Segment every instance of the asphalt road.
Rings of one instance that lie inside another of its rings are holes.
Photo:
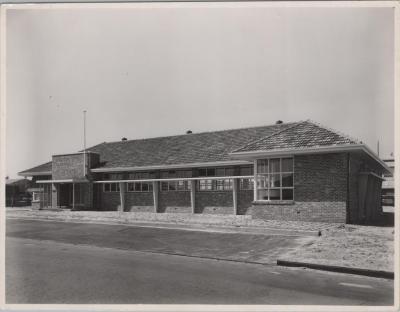
[[[70,242],[53,240],[43,234],[49,226],[60,227],[59,222],[17,222],[8,220],[7,224],[6,257],[6,303],[89,303],[136,304],[140,303],[155,304],[318,304],[363,305],[393,305],[393,281],[389,280],[342,274],[328,273],[305,269],[284,268],[271,265],[260,265],[145,252],[129,248],[122,249],[90,244],[81,245],[72,240]],[[141,240],[144,245],[147,237],[139,237],[140,230],[132,240]],[[153,238],[160,234],[159,229],[151,229],[154,233]],[[78,231],[74,224],[70,224],[70,231]],[[31,233],[31,238],[23,237],[22,233]],[[45,230],[40,233],[40,223]],[[189,232],[181,231],[181,237]],[[85,236],[91,236],[88,231]],[[39,238],[34,235],[35,230]]]

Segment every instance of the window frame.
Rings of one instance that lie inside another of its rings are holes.
[[[111,182],[107,183],[103,183],[103,192],[106,193],[115,193],[120,192],[120,189],[119,182]],[[116,185],[115,189],[114,191],[112,185]],[[106,190],[106,186],[109,186],[109,190]]]
[[[253,182],[253,186],[255,201],[260,202],[275,202],[294,201],[295,196],[294,187],[294,175],[295,177],[294,156],[288,157],[282,156],[284,157],[272,157],[268,158],[256,159],[254,166],[255,166],[254,171],[255,180]],[[292,161],[291,171],[282,171],[282,164],[284,159],[291,159]],[[284,174],[290,174],[292,177],[292,186],[283,186],[283,178],[282,180]],[[276,160],[279,159],[279,171],[271,170],[272,166],[270,165],[271,160]],[[283,190],[292,190],[292,199],[283,199]],[[279,186],[275,187],[271,186],[272,178],[273,176],[277,176],[279,173]],[[279,190],[279,199],[271,199],[271,190]],[[259,198],[259,190],[265,190],[267,194],[267,199]],[[259,172],[260,165],[259,164],[260,160],[265,163],[260,166],[264,168],[264,172]],[[264,187],[260,187],[261,181],[264,181]]]

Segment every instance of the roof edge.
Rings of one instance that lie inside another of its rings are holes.
[[[278,156],[302,154],[323,153],[336,152],[341,151],[345,151],[362,150],[381,165],[387,172],[391,172],[390,169],[383,160],[380,159],[378,155],[373,152],[369,147],[364,144],[341,144],[343,145],[338,145],[297,149],[290,148],[288,149],[264,150],[255,151],[237,152],[232,152],[228,155],[236,159],[252,159],[256,157],[269,156]]]
[[[23,171],[22,172],[18,172],[18,175],[21,176],[25,177],[30,176],[39,176],[50,175],[53,173],[50,171],[35,172]]]
[[[130,171],[153,170],[168,169],[191,168],[207,166],[214,167],[212,166],[231,165],[241,165],[252,164],[251,162],[243,160],[231,160],[227,161],[206,162],[190,163],[167,165],[144,166],[128,167],[123,167],[103,168],[99,168],[91,169],[92,172],[113,172]]]

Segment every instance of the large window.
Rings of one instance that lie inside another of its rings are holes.
[[[187,191],[191,189],[191,182],[188,180],[178,180],[174,181],[162,181],[161,184],[161,191]],[[161,179],[186,178],[188,178],[192,177],[192,171],[190,170],[171,170],[169,171],[163,171],[160,173]]]
[[[233,189],[233,179],[199,179],[198,190],[201,191],[225,191]],[[215,177],[234,176],[234,168],[203,168],[198,170],[199,177]]]
[[[269,159],[265,159],[257,160],[257,200],[293,200],[294,171],[293,166],[293,158],[273,158]]]
[[[119,192],[120,190],[119,183],[104,183],[104,189],[103,187],[104,192]]]
[[[148,181],[150,182],[128,182],[127,185],[127,192],[152,192],[153,190],[153,186],[152,182]],[[155,177],[155,173],[153,172],[136,172],[132,173],[128,173],[128,179],[131,180],[137,180],[154,179]]]
[[[254,188],[254,179],[252,178],[241,178],[240,181],[240,190],[253,190]],[[253,171],[253,166],[250,166],[246,167],[240,167],[240,175],[243,176],[249,176],[254,174]]]

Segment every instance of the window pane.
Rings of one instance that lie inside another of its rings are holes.
[[[199,189],[201,190],[205,190],[206,188],[206,181],[204,180],[199,180]]]
[[[219,190],[223,190],[224,188],[224,180],[217,180],[215,181],[216,185],[216,189]]]
[[[258,164],[257,173],[268,173],[268,160],[266,159],[262,159],[257,161]]]
[[[234,168],[226,168],[225,171],[225,176],[234,176]]]
[[[114,184],[116,185],[116,191],[119,192],[120,190],[120,188],[119,183]]]
[[[258,190],[257,193],[257,199],[260,200],[268,200],[268,190]]]
[[[270,194],[269,192],[270,198],[270,200],[280,200],[280,189],[271,189],[269,190]]]
[[[177,186],[178,186],[178,190],[185,190],[185,185],[184,181],[178,181]]]
[[[214,168],[208,168],[207,171],[207,176],[216,176],[216,173]]]
[[[149,184],[144,182],[143,184],[142,182],[142,190],[143,192],[147,192],[149,189]]]
[[[215,175],[218,176],[224,176],[225,174],[225,169],[223,168],[219,168],[215,169]],[[211,175],[209,174],[208,174],[209,176]],[[209,170],[210,172],[210,169]]]
[[[286,159],[282,159],[282,172],[293,172],[293,159],[291,158],[284,158]]]
[[[282,200],[293,200],[293,189],[282,189]]]
[[[135,184],[135,192],[140,192],[141,190],[141,184],[142,183],[138,182],[136,183]]]
[[[134,190],[134,186],[133,183],[127,183],[127,190],[128,192],[132,192]]]
[[[171,191],[175,191],[177,189],[176,186],[176,181],[170,181],[169,183],[168,181],[169,188],[167,188]]]
[[[281,186],[280,175],[281,174],[273,174],[271,175],[270,176],[270,187],[279,187]]]
[[[291,173],[283,173],[282,176],[282,186],[285,187],[293,187],[293,174]]]
[[[240,175],[253,175],[253,167],[241,167],[240,170]]]
[[[264,188],[268,188],[269,184],[268,177],[268,175],[262,175],[257,177],[257,188],[264,189]]]
[[[270,173],[276,173],[280,172],[280,159],[270,159]]]
[[[198,174],[199,172],[199,176],[206,176],[207,174],[207,170],[205,169],[199,169]]]
[[[147,182],[148,188],[149,191],[153,191],[153,182],[149,182],[148,184]]]
[[[161,190],[164,191],[168,191],[168,182],[161,182]]]
[[[232,190],[233,186],[232,184],[232,180],[230,179],[225,179],[224,182],[224,189],[227,190]]]
[[[110,184],[109,183],[105,183],[104,186],[104,191],[106,192],[110,192]]]

